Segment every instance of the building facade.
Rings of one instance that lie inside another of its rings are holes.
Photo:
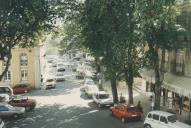
[[[9,86],[14,86],[15,84],[24,83],[30,84],[30,88],[32,89],[41,87],[40,86],[40,78],[41,74],[40,61],[40,48],[36,47],[34,48],[16,48],[12,49],[11,54],[12,52],[12,57],[8,71],[5,75],[1,82],[4,84],[11,85]],[[5,62],[1,61],[0,62],[0,71],[1,73],[4,69],[5,67]]]

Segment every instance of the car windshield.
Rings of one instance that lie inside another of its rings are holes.
[[[57,74],[57,76],[63,76],[63,74]]]
[[[107,94],[99,94],[99,99],[105,99],[109,98],[109,95]]]
[[[89,88],[87,88],[91,91],[98,91],[98,90],[97,86],[89,86]]]
[[[59,64],[56,66],[60,67],[63,67],[63,64]]]
[[[55,80],[52,79],[47,79],[47,82],[51,82]]]
[[[138,112],[138,111],[137,107],[130,107],[126,110],[129,112]]]
[[[5,105],[5,106],[10,109],[13,110],[14,108],[14,107],[8,104]]]
[[[87,81],[86,84],[90,85],[94,85],[94,82],[92,81]]]
[[[172,116],[168,116],[168,121],[172,123],[176,122],[176,115],[170,115]]]

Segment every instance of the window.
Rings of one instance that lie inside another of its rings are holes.
[[[159,115],[153,114],[153,119],[155,120],[159,120]]]
[[[165,50],[165,62],[168,62],[169,59],[168,50]]]
[[[183,51],[178,50],[177,52],[176,61],[176,71],[179,72],[183,72],[184,60]]]
[[[10,81],[11,79],[11,72],[9,71],[8,70],[4,77],[5,82],[6,81]]]
[[[0,111],[9,111],[7,110],[9,109],[4,106],[0,106]]]
[[[28,71],[26,70],[21,70],[21,80],[28,80]]]
[[[160,119],[161,122],[166,123],[167,123],[167,119],[165,117],[161,116]]]
[[[152,118],[152,114],[148,114],[148,118]]]
[[[21,66],[27,66],[28,64],[28,58],[26,53],[21,53],[20,58],[20,62]]]

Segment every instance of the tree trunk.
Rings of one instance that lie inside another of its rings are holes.
[[[165,67],[165,49],[162,49],[162,56],[161,60],[160,71],[161,74],[160,79],[162,83],[164,79]]]
[[[128,85],[128,89],[129,97],[129,104],[133,104],[134,103],[133,98],[133,85]]]
[[[119,99],[118,101],[118,95],[117,88],[116,84],[117,86],[116,82],[116,79],[114,78],[112,79],[111,80],[111,85],[113,98],[114,103],[118,103]]]
[[[8,70],[9,69],[10,61],[12,57],[11,52],[11,48],[9,51],[9,55],[7,57],[6,65],[4,70],[0,75],[0,80],[1,82],[4,76]]]
[[[133,74],[132,73],[134,72],[131,71],[129,71],[125,73],[126,77],[126,81],[128,88],[128,95],[129,97],[128,96],[129,100],[129,104],[133,104]]]
[[[158,48],[155,48],[154,53],[155,51],[154,56],[155,54],[155,60],[153,61],[154,63],[155,79],[155,110],[160,110],[160,104],[161,90],[161,84],[160,75],[159,70],[160,72],[159,65],[159,61],[158,52]]]

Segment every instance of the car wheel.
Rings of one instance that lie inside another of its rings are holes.
[[[147,124],[143,127],[146,128],[150,128],[152,127],[148,124]]]
[[[19,115],[18,114],[14,114],[13,116],[15,119],[19,117]]]
[[[125,123],[126,122],[126,118],[124,117],[122,117],[121,120],[122,123]]]

